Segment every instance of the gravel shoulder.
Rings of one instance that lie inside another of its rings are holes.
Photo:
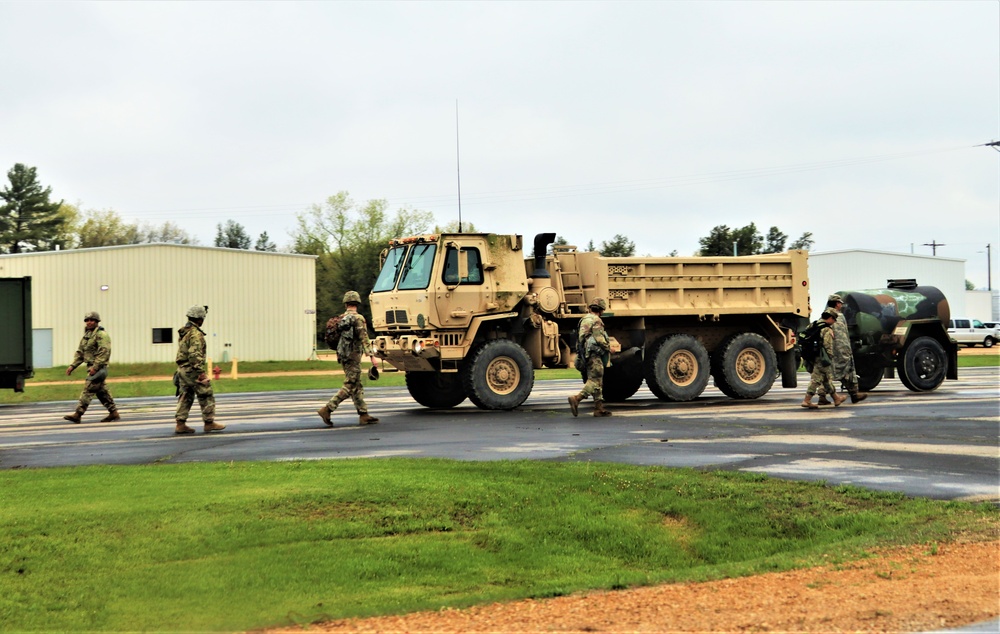
[[[268,631],[272,633],[317,632],[782,632],[917,632],[956,628],[1000,617],[1000,541],[915,546],[879,551],[864,560],[801,570],[701,583],[672,584],[610,592],[599,592],[542,600],[528,600],[469,608],[364,619],[350,619]]]

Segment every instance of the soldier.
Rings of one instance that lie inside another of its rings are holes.
[[[83,363],[87,363],[88,369],[85,387],[81,394],[75,411],[71,414],[64,416],[64,419],[78,424],[95,395],[110,413],[99,422],[111,422],[120,420],[120,415],[111,394],[105,384],[111,352],[111,340],[105,329],[99,325],[101,320],[98,312],[89,312],[84,316],[85,331],[73,361],[66,371],[67,376]]]
[[[836,318],[832,312],[824,311],[821,316],[821,321],[828,325],[821,329],[821,337],[822,345],[819,356],[814,362],[812,371],[811,380],[801,406],[810,409],[818,409],[818,405],[811,402],[818,389],[822,388],[831,395],[835,407],[844,402],[847,398],[836,393],[833,383],[833,365],[832,358],[835,352],[835,346],[836,334],[833,328]]]
[[[573,416],[577,416],[579,403],[589,396],[593,396],[595,403],[593,416],[598,417],[610,416],[613,414],[603,408],[603,382],[604,370],[609,361],[610,341],[600,316],[607,307],[604,298],[593,298],[588,306],[590,312],[580,320],[578,328],[578,355],[582,353],[585,357],[584,363],[587,375],[587,382],[579,394],[570,396],[568,400]]]
[[[369,415],[361,379],[361,356],[367,353],[373,366],[378,362],[368,335],[366,320],[358,311],[361,301],[360,295],[355,291],[347,291],[344,296],[345,311],[338,320],[332,320],[331,328],[336,328],[336,333],[329,333],[328,341],[336,346],[338,361],[342,364],[345,377],[343,385],[340,389],[317,413],[328,427],[332,427],[331,415],[343,401],[350,397],[360,418],[359,425],[365,425],[377,423],[379,419]]]
[[[176,358],[177,370],[174,377],[178,390],[175,434],[192,434],[196,431],[185,424],[196,396],[199,403],[206,433],[223,430],[226,426],[215,422],[215,401],[206,363],[206,350],[205,333],[200,329],[207,315],[207,308],[203,306],[193,306],[186,312],[187,324],[178,331],[179,339],[178,352]]]
[[[842,312],[843,302],[840,294],[834,294],[829,296],[826,310],[834,315],[836,320],[833,326],[835,335],[834,346],[834,352],[832,356],[833,368],[833,379],[841,381],[842,386],[849,393],[852,403],[857,403],[867,398],[868,394],[859,392],[859,385],[855,367],[846,319]],[[818,404],[828,404],[825,395],[821,394]]]

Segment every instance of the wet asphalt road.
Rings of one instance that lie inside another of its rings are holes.
[[[416,405],[404,388],[367,388],[370,408],[383,422],[360,428],[348,403],[334,415],[335,428],[325,428],[314,411],[326,401],[338,379],[331,377],[331,391],[219,395],[218,420],[229,426],[224,432],[208,435],[174,436],[172,418],[173,398],[119,399],[123,420],[115,424],[96,423],[105,413],[96,402],[81,425],[67,424],[61,417],[73,408],[70,402],[0,406],[0,465],[2,469],[100,464],[135,464],[246,460],[289,460],[401,456],[483,460],[526,459],[560,461],[590,461],[757,472],[788,479],[847,484],[932,498],[1000,501],[1000,368],[963,368],[960,381],[949,381],[932,393],[912,393],[895,380],[885,380],[866,402],[810,411],[799,407],[807,377],[799,374],[800,390],[777,388],[755,401],[734,401],[711,386],[698,400],[687,403],[662,403],[644,388],[626,404],[611,405],[613,418],[593,419],[589,402],[583,404],[578,419],[570,415],[565,398],[579,388],[577,380],[538,382],[529,400],[514,412],[486,412],[466,402],[453,410],[433,412]]]

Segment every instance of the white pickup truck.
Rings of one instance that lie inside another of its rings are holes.
[[[979,320],[967,318],[954,318],[949,321],[948,333],[959,345],[971,347],[978,345],[989,348],[1000,340],[1000,329],[987,327]]]

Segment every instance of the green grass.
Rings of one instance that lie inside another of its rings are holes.
[[[758,475],[588,463],[501,462],[477,463],[430,460],[389,459],[270,463],[244,463],[95,467],[0,471],[0,629],[8,631],[232,631],[345,617],[396,613],[666,582],[715,579],[848,560],[875,546],[926,543],[930,549],[960,533],[966,538],[995,539],[1000,528],[997,508],[987,504],[949,503],[843,487],[781,481]]]

